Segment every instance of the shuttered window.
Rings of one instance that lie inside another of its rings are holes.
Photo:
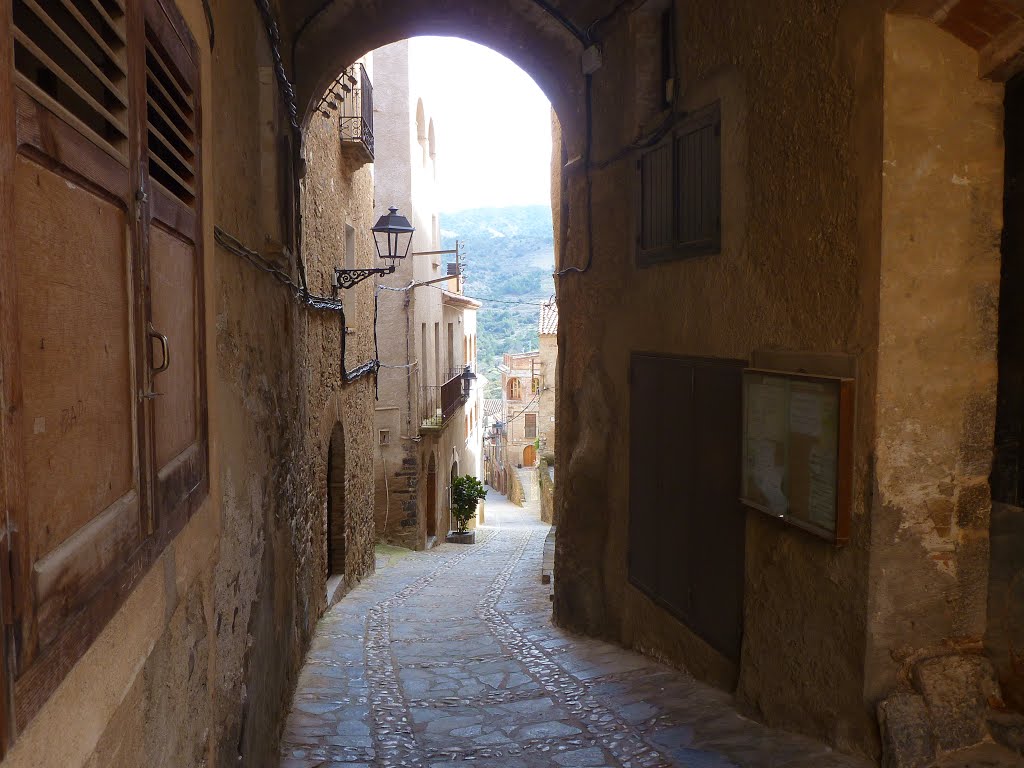
[[[13,0],[15,66],[17,84],[41,104],[50,109],[113,155],[123,160],[127,159],[128,128],[127,67],[125,10],[121,0]]]
[[[642,264],[719,252],[721,245],[721,130],[720,109],[718,103],[689,117],[669,138],[642,155],[639,161],[638,261]]]
[[[203,352],[198,68],[196,47],[170,0],[13,0],[11,21],[0,19],[0,50],[13,52],[12,89],[0,89],[0,115],[11,115],[17,142],[0,144],[4,166],[14,168],[0,199],[12,206],[2,215],[15,224],[9,232],[0,226],[0,249],[14,256],[0,261],[0,379],[4,401],[14,406],[0,423],[0,458],[7,469],[0,491],[10,522],[0,554],[8,559],[0,571],[10,666],[1,669],[0,708],[13,703],[12,732],[0,732],[4,748],[25,728],[207,492],[207,438]]]

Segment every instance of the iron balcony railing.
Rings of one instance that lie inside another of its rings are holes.
[[[421,388],[421,429],[442,429],[454,415],[459,406],[465,402],[466,398],[464,384],[463,369],[459,369],[455,375],[449,375],[448,381],[440,386],[426,386]]]
[[[343,101],[340,122],[341,139],[343,146],[354,147],[370,163],[374,157],[373,108],[373,86],[362,63],[348,68],[343,78],[349,88]]]

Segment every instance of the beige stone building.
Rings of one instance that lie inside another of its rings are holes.
[[[468,474],[483,479],[482,430],[482,386],[466,377],[476,366],[476,312],[481,303],[462,295],[461,261],[458,253],[442,253],[435,183],[438,159],[435,124],[417,93],[408,40],[377,49],[374,56],[376,76],[389,84],[375,99],[375,130],[378,152],[375,167],[375,194],[379,211],[394,205],[407,214],[415,227],[410,255],[394,274],[382,279],[378,290],[378,338],[383,366],[378,375],[378,401],[374,412],[378,443],[373,455],[376,486],[375,518],[378,537],[415,549],[432,546],[450,531],[448,487],[454,476]]]
[[[355,268],[381,266],[361,239],[385,202],[369,207],[370,168],[341,150],[340,128],[318,110],[327,87],[367,51],[419,34],[454,34],[491,46],[523,67],[548,95],[559,122],[553,159],[559,353],[554,621],[577,632],[607,637],[686,668],[734,694],[750,715],[880,761],[901,740],[923,732],[922,750],[989,736],[988,705],[1024,708],[1022,411],[1022,174],[1024,94],[1021,11],[1015,0],[658,0],[626,4],[611,0],[407,0],[400,5],[316,0],[181,0],[0,2],[0,496],[4,508],[0,736],[5,766],[274,765],[283,710],[336,568],[352,584],[373,567],[372,481],[382,428],[373,422],[376,361],[417,360],[391,422],[392,437],[411,439],[414,466],[433,455],[419,431],[419,390],[448,365],[443,309],[427,329],[382,323],[431,287],[380,297],[379,356],[373,347],[372,282],[344,291],[342,320],[331,289],[353,226]],[[738,503],[745,366],[853,380],[847,540],[837,543]],[[344,494],[345,565],[328,563],[329,487]],[[431,159],[429,123],[401,145]],[[948,681],[949,709],[928,708],[936,677]],[[402,287],[441,268],[414,256]],[[971,728],[950,729],[942,714],[972,712]],[[427,539],[417,498],[414,544]],[[449,456],[437,450],[437,472],[448,473]],[[418,217],[419,236],[437,228]]]
[[[531,467],[536,464],[538,457],[540,402],[542,386],[542,369],[539,351],[529,351],[522,353],[505,353],[499,368],[502,386],[504,437],[503,451],[506,462],[513,467]]]
[[[538,323],[539,347],[539,369],[540,387],[538,401],[538,426],[539,450],[541,456],[554,456],[555,448],[557,403],[558,323],[558,304],[553,298],[541,308]]]

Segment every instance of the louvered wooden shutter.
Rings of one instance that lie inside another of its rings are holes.
[[[128,147],[126,21],[123,0],[13,0],[16,83],[37,102],[122,162],[126,162]]]
[[[720,109],[717,103],[688,117],[671,136],[642,154],[638,163],[639,177],[639,193],[637,218],[638,262],[643,264],[721,251],[721,130]]]
[[[179,15],[157,0],[149,0],[145,6],[146,118],[144,166],[148,177],[145,240],[149,269],[149,345],[151,385],[155,396],[151,399],[152,453],[156,474],[154,523],[166,537],[174,534],[207,491],[207,439],[203,339],[202,259],[199,217],[199,75],[195,45]]]
[[[3,19],[0,34],[13,36],[16,92],[3,95],[5,109],[17,110],[17,152],[10,186],[14,199],[13,259],[4,259],[2,280],[11,279],[13,300],[3,305],[4,386],[16,413],[2,439],[10,478],[6,498],[13,538],[12,599],[15,726],[21,730],[89,644],[132,584],[143,538],[142,518],[143,478],[136,446],[140,438],[138,305],[133,307],[140,276],[131,248],[133,226],[128,103],[127,14],[121,0],[13,0],[11,30]]]
[[[668,141],[644,153],[640,160],[640,184],[641,188],[640,211],[640,250],[647,254],[655,254],[671,247],[674,242],[674,205],[673,145]]]
[[[721,149],[719,108],[717,104],[687,121],[675,138],[675,156],[677,185],[675,245],[685,253],[716,252],[720,249],[721,233],[721,200],[720,185]]]

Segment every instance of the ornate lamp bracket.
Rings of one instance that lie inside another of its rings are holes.
[[[335,287],[341,289],[349,289],[366,279],[372,276],[379,275],[389,275],[395,272],[396,267],[393,265],[386,268],[356,269],[345,269],[335,268]]]

